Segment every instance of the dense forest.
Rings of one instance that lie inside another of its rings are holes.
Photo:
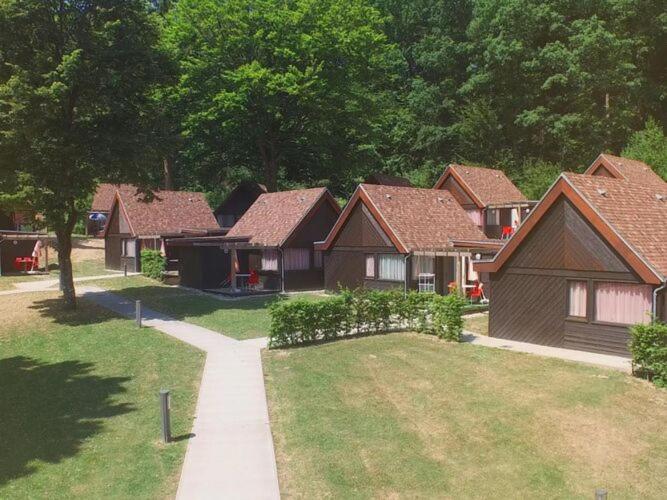
[[[409,177],[416,186],[430,186],[449,161],[502,167],[530,198],[538,198],[562,170],[581,170],[603,151],[645,160],[667,179],[667,0],[0,0],[0,205],[25,204],[45,216],[66,261],[72,233],[99,182],[132,182],[148,190],[158,187],[206,191],[212,206],[242,179],[260,180],[271,190],[324,185],[344,199],[367,174],[380,171]]]

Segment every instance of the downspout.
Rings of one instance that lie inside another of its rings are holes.
[[[284,258],[284,254],[282,248],[279,247],[278,250],[280,254],[281,258],[281,263],[280,261],[281,267],[281,293],[285,294],[285,273]]]
[[[657,321],[657,300],[659,292],[663,291],[667,289],[667,281],[666,281],[659,287],[655,288],[653,292],[652,313],[652,317],[653,321]]]
[[[404,296],[407,297],[408,285],[409,268],[408,263],[407,263],[410,256],[409,252],[404,258],[404,269],[405,273],[404,280]]]

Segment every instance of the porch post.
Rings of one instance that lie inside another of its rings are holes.
[[[459,253],[457,253],[455,257],[455,282],[458,289],[459,287],[459,292],[463,291],[461,289],[460,291],[461,283],[461,278],[462,274],[461,269],[461,258]]]
[[[231,258],[230,281],[230,285],[233,292],[237,292],[236,273],[236,268],[238,263],[238,259],[237,252],[236,248],[231,248],[230,252]]]
[[[467,271],[465,264],[465,256],[461,254],[460,259],[460,264],[461,268],[460,275],[460,292],[461,294],[465,294],[465,288],[464,288],[466,283]]]
[[[44,240],[45,262],[45,272],[48,273],[49,271],[48,251],[49,241],[50,240],[46,239]]]

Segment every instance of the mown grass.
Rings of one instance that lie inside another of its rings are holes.
[[[667,393],[621,373],[561,361],[465,344],[450,344],[428,336],[412,334],[395,334],[342,341],[304,348],[264,352],[264,365],[282,494],[291,498],[592,498],[596,487],[606,487],[614,498],[661,498],[667,486]]]
[[[145,306],[178,319],[202,326],[240,340],[267,336],[270,328],[270,319],[268,307],[272,302],[280,299],[276,296],[247,297],[233,300],[224,300],[205,294],[182,288],[166,286],[159,282],[140,276],[101,281],[97,285],[119,294],[131,300],[141,300]],[[298,297],[308,300],[319,300],[322,296],[313,294],[299,294]]]
[[[478,334],[488,336],[488,314],[484,313],[486,314],[480,315],[476,315],[469,317],[464,317],[464,329],[472,332]]]
[[[166,498],[175,494],[187,442],[183,437],[190,432],[204,359],[203,353],[149,328],[137,329],[131,321],[116,318],[104,310],[80,300],[78,311],[65,312],[56,293],[11,295],[0,302],[0,376],[0,444],[0,498]],[[181,439],[166,446],[161,443],[158,393],[161,388],[172,389],[172,433]]]

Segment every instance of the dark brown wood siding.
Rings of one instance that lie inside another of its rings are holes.
[[[230,254],[217,247],[180,247],[179,269],[180,283],[181,285],[199,289],[209,289],[220,288],[230,273]]]
[[[476,208],[477,206],[470,196],[466,193],[460,184],[450,175],[440,189],[444,190],[448,190],[459,203],[465,208]]]
[[[19,272],[14,266],[14,260],[18,257],[31,257],[37,240],[27,240],[17,239],[13,240],[10,238],[0,241],[0,275],[10,274],[12,273]],[[40,262],[39,265],[43,266],[44,262]]]
[[[545,345],[627,356],[628,328],[620,325],[607,325],[594,322],[594,303],[592,299],[592,280],[620,281],[642,283],[638,277],[614,249],[610,247],[570,202],[563,198],[553,205],[500,271],[490,275],[490,320],[489,331],[491,336]],[[569,279],[586,280],[589,284],[589,295],[588,318],[583,321],[566,320],[568,284]]]

